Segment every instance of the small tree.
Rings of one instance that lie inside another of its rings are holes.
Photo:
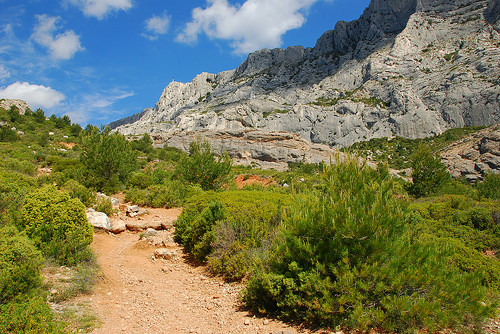
[[[450,181],[450,176],[440,158],[438,155],[434,155],[428,146],[421,144],[411,156],[412,175],[412,184],[408,187],[408,191],[415,197],[422,197],[436,192],[446,183]]]
[[[61,264],[75,265],[78,261],[88,259],[89,253],[88,245],[92,242],[93,236],[93,227],[88,221],[85,212],[85,208],[81,201],[70,197],[68,193],[59,191],[53,186],[47,185],[28,194],[22,209],[22,214],[26,233],[32,239],[34,244],[41,250],[44,255],[53,257]]]
[[[111,132],[109,127],[102,127],[99,129],[94,126],[88,126],[84,134],[81,138],[81,142],[82,152],[80,156],[80,160],[86,168],[88,172],[87,186],[96,188],[97,190],[107,192],[113,192],[119,190],[120,184],[124,184],[131,172],[136,169],[136,156],[132,149],[130,144],[123,135]]]
[[[214,190],[220,188],[225,181],[226,181],[232,166],[232,161],[228,154],[226,153],[217,158],[214,155],[208,142],[198,140],[190,143],[189,156],[182,158],[177,167],[177,171],[181,174],[184,179],[189,182],[195,184],[199,184],[203,190]]]

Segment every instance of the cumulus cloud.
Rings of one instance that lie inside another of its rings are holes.
[[[125,10],[125,11],[133,7],[132,0],[69,0],[69,3],[75,5],[81,9],[86,16],[91,16],[101,20],[110,13],[114,11]]]
[[[31,107],[51,108],[61,103],[65,98],[64,94],[53,89],[42,85],[34,85],[27,82],[16,82],[4,88],[0,87],[0,98],[19,99],[26,101]]]
[[[72,58],[76,52],[83,50],[81,45],[79,36],[75,34],[72,30],[68,30],[63,33],[54,36],[55,32],[58,28],[56,24],[60,17],[52,17],[45,15],[37,15],[38,24],[35,26],[34,31],[31,37],[37,43],[49,49],[52,58],[60,60],[66,60]]]
[[[241,6],[229,4],[228,0],[208,0],[209,6],[203,9],[199,7],[192,10],[192,19],[177,37],[177,41],[188,43],[196,43],[199,34],[204,33],[211,38],[216,38],[229,40],[236,53],[243,54],[263,48],[274,48],[282,45],[282,36],[289,30],[301,27],[305,21],[305,13],[317,0],[246,0]]]
[[[141,35],[151,40],[156,40],[160,35],[167,34],[170,22],[170,17],[166,13],[162,13],[164,14],[157,16],[155,15],[145,21],[147,33]]]

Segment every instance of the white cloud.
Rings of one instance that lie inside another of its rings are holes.
[[[0,88],[0,98],[19,99],[26,101],[32,108],[40,107],[45,108],[51,108],[61,103],[65,98],[64,94],[53,89],[42,85],[35,85],[24,82],[16,82],[4,88]]]
[[[8,69],[5,67],[6,66],[0,65],[0,82],[5,80],[6,78],[10,77],[10,73]]]
[[[83,97],[79,98],[77,102],[71,103],[66,109],[71,111],[65,113],[71,118],[72,121],[83,124],[87,123],[90,119],[99,120],[97,119],[108,120],[110,116],[120,114],[120,111],[114,110],[113,105],[123,99],[133,96],[135,92],[129,91],[125,91],[118,89],[114,89],[102,92],[84,95]]]
[[[199,34],[204,33],[211,38],[216,38],[229,40],[236,53],[245,54],[263,48],[274,48],[282,45],[282,35],[288,31],[302,26],[305,21],[304,13],[318,0],[247,0],[240,6],[229,4],[227,0],[208,0],[209,6],[204,9],[197,7],[192,12],[192,21],[187,24],[182,33],[177,36],[177,41],[188,43],[196,43]]]
[[[102,19],[110,13],[114,11],[125,10],[125,11],[133,7],[132,0],[68,0],[71,4],[75,5],[81,9],[86,16],[90,16],[95,17],[100,20]]]
[[[32,39],[39,44],[46,47],[50,50],[52,58],[57,59],[66,60],[72,58],[76,52],[83,50],[81,45],[79,36],[75,34],[71,29],[55,36],[54,37],[54,32],[59,28],[55,25],[60,18],[58,17],[52,17],[45,15],[37,15],[38,23],[35,27],[32,35]]]
[[[166,13],[162,13],[164,14],[158,16],[154,15],[146,21],[146,30],[149,32],[141,35],[151,40],[155,40],[160,36],[158,35],[167,34],[170,22],[170,17]]]

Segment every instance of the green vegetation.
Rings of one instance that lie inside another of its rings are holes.
[[[255,310],[314,327],[326,327],[357,331],[398,332],[480,332],[485,319],[494,316],[498,305],[500,286],[500,220],[500,175],[488,174],[476,186],[449,178],[435,152],[479,128],[454,129],[434,138],[415,140],[382,138],[356,144],[346,150],[379,162],[379,169],[369,168],[350,155],[343,161],[329,166],[325,164],[290,163],[287,171],[262,170],[256,166],[234,166],[226,154],[216,157],[206,140],[191,143],[189,155],[175,148],[154,148],[148,134],[130,140],[105,128],[90,126],[84,129],[67,118],[53,115],[47,119],[41,109],[22,115],[0,108],[0,311],[0,333],[53,333],[91,331],[97,321],[91,313],[67,307],[54,315],[45,301],[68,306],[78,295],[90,292],[98,272],[88,245],[92,239],[92,228],[86,220],[84,207],[94,207],[109,214],[113,212],[110,201],[96,201],[96,192],[124,191],[126,199],[140,205],[155,207],[183,206],[182,214],[176,223],[175,238],[193,258],[227,280],[243,280],[246,285],[242,300]],[[68,278],[60,282],[54,279],[42,284],[41,270],[56,273],[61,264],[67,265]],[[388,167],[400,169],[413,167],[413,182],[390,178]],[[232,180],[238,175],[245,181],[271,179],[239,189],[242,184]],[[357,100],[372,105],[382,105],[383,101],[372,98]],[[354,99],[353,91],[346,93],[344,98]],[[47,289],[56,289],[59,293],[47,295]]]
[[[424,145],[420,145],[410,158],[412,165],[412,171],[411,175],[412,179],[412,183],[408,187],[409,193],[416,197],[422,197],[439,191],[444,184],[450,181],[450,177],[445,166],[441,163],[439,155],[433,155],[429,147]]]
[[[131,144],[127,141],[123,135],[116,133],[111,133],[109,128],[89,126],[81,137],[81,143],[82,151],[80,157],[82,164],[86,167],[87,175],[85,183],[88,187],[96,188],[97,190],[112,193],[120,190],[131,172],[137,168],[136,157],[135,153],[132,149]]]
[[[446,54],[443,56],[446,61],[450,62],[454,62],[458,54],[458,51],[457,51],[450,53]]]
[[[184,180],[192,184],[199,184],[203,190],[214,190],[219,188],[227,181],[230,170],[231,169],[232,161],[229,156],[225,153],[217,159],[212,152],[210,145],[207,141],[194,141],[190,143],[189,156],[182,157],[177,166],[177,172]]]
[[[485,127],[469,127],[467,128],[457,128],[448,130],[438,136],[419,139],[409,139],[400,137],[388,138],[375,138],[370,140],[356,143],[347,148],[343,148],[342,151],[347,152],[352,152],[364,158],[368,157],[377,162],[387,163],[390,168],[403,169],[411,167],[410,155],[417,149],[419,145],[424,144],[430,148],[434,152],[435,152],[468,135],[477,132]]]
[[[271,115],[276,114],[285,114],[289,112],[289,110],[284,110],[276,109],[270,112],[263,112],[263,118],[266,118]]]
[[[341,100],[350,100],[354,102],[361,102],[368,106],[386,108],[390,107],[390,102],[384,101],[376,97],[371,97],[365,98],[367,97],[356,98],[355,95],[359,90],[359,88],[353,90],[344,92],[340,97],[330,99],[322,97],[319,98],[314,102],[312,104],[320,106],[332,106],[337,104]]]
[[[91,242],[93,238],[93,228],[88,221],[85,212],[85,208],[81,201],[70,197],[68,193],[58,191],[54,186],[46,185],[41,188],[29,193],[25,200],[22,211],[22,215],[26,233],[45,256],[53,257],[61,264],[74,265],[79,262],[87,259],[90,253],[88,246]]]
[[[411,222],[405,202],[397,199],[394,195],[397,189],[385,170],[375,170],[361,165],[354,159],[349,159],[345,162],[330,167],[324,174],[324,190],[315,197],[309,197],[284,214],[283,224],[272,248],[259,266],[252,270],[253,274],[247,286],[244,299],[255,311],[278,313],[287,318],[325,326],[338,326],[365,330],[373,328],[389,331],[410,331],[415,328],[427,328],[432,331],[447,328],[463,329],[478,324],[484,316],[494,314],[496,305],[488,301],[488,290],[481,282],[476,272],[468,272],[447,261],[447,249],[434,240],[421,238],[409,228],[407,221]]]
[[[212,271],[223,275],[228,280],[239,279],[246,275],[257,255],[265,250],[281,219],[282,209],[292,203],[292,197],[288,194],[283,194],[261,190],[237,190],[239,191],[208,192],[194,196],[186,203],[182,214],[176,223],[175,240],[183,245],[187,250],[192,252],[196,260],[201,261],[207,260]]]

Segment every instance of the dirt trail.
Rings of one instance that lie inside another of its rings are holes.
[[[166,247],[177,252],[179,256],[172,260],[154,260],[153,254],[156,247],[148,244],[147,240],[139,240],[141,234],[127,231],[117,235],[100,232],[95,234],[92,247],[96,254],[103,276],[92,295],[87,297],[103,325],[92,333],[99,334],[122,333],[296,333],[300,331],[272,319],[257,318],[240,308],[241,304],[238,299],[242,284],[228,284],[218,278],[210,277],[205,268],[192,266],[183,254],[181,247],[171,241]],[[164,210],[155,209],[154,217],[166,217],[178,214],[180,209]],[[162,238],[172,240],[173,229],[162,232]]]

